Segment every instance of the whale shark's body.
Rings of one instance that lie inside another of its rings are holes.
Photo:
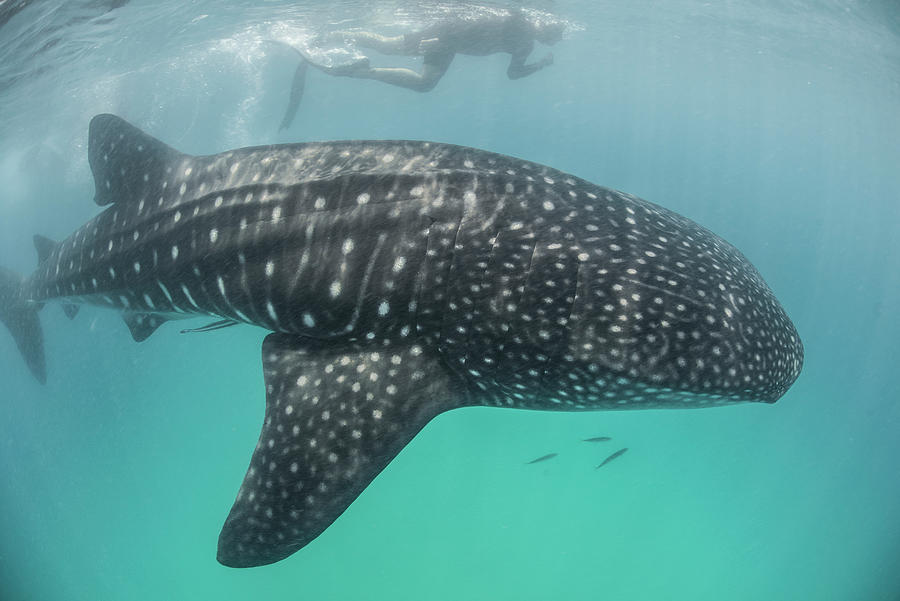
[[[168,319],[201,314],[271,329],[262,349],[267,405],[263,429],[249,469],[219,539],[218,561],[230,566],[258,566],[283,559],[318,536],[433,416],[452,408],[475,405],[561,410],[705,407],[741,401],[775,402],[798,377],[803,346],[791,322],[754,267],[731,245],[695,223],[658,206],[538,164],[465,147],[412,141],[349,141],[258,147],[199,157],[183,155],[112,115],[99,115],[90,124],[89,156],[99,205],[112,205],[59,244],[37,238],[41,264],[27,280],[0,271],[0,312],[37,378],[45,376],[38,310],[46,300],[104,305],[122,311],[135,339],[144,339]]]

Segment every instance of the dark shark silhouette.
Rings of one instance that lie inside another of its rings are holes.
[[[41,264],[28,279],[0,270],[0,313],[34,375],[43,382],[46,372],[37,311],[48,300],[93,304],[119,309],[136,340],[143,340],[168,319],[201,314],[271,329],[262,349],[267,405],[262,432],[245,478],[219,538],[218,560],[227,566],[244,567],[273,563],[297,551],[324,531],[433,416],[453,408],[476,405],[556,410],[582,410],[705,407],[743,401],[775,402],[797,378],[802,364],[802,344],[790,320],[755,268],[733,246],[693,222],[656,205],[535,163],[465,147],[417,141],[346,141],[255,147],[209,156],[185,156],[112,115],[99,115],[90,122],[89,156],[99,205],[111,205],[59,244],[36,237]]]

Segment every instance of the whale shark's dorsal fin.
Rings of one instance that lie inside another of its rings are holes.
[[[42,263],[49,258],[51,254],[55,251],[59,243],[47,237],[39,235],[33,235],[33,241],[38,257],[39,263]],[[62,305],[65,315],[70,319],[74,319],[79,310],[79,306],[71,303],[66,303]]]
[[[58,244],[56,241],[41,235],[33,235],[33,241],[38,257],[39,264],[40,263],[44,262],[56,248]]]
[[[266,395],[266,415],[261,435],[246,476],[219,537],[218,562],[231,567],[257,566],[279,561],[306,545],[330,525],[434,415],[460,405],[460,393],[453,391],[451,374],[433,352],[415,344],[368,349],[352,348],[336,350],[319,341],[285,334],[271,334],[265,339],[262,350]]]
[[[163,192],[166,170],[176,161],[183,160],[185,155],[147,134],[120,118],[110,114],[99,114],[90,121],[88,158],[95,180],[95,202],[101,206],[117,202],[138,202],[142,199],[159,197]]]

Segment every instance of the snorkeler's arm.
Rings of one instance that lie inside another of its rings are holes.
[[[525,62],[533,47],[533,43],[529,43],[528,45],[512,53],[507,72],[509,79],[518,79],[532,74],[553,63],[553,58],[552,54],[548,54],[543,58],[531,64],[526,64]]]

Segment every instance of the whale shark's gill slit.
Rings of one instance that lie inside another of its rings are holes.
[[[226,303],[226,309],[221,311],[221,314],[226,315],[247,323],[259,323],[260,320],[251,320],[246,313],[239,308],[239,303],[244,300],[239,293],[247,293],[241,285],[236,292],[232,286],[233,280],[228,282],[228,293],[232,298],[222,295]]]
[[[230,315],[230,312],[224,310],[221,304],[216,299],[221,296],[218,286],[218,282],[211,281],[212,291],[206,286],[206,281],[202,276],[198,266],[194,265],[194,273],[197,277],[197,283],[199,286],[199,292],[198,299],[200,306],[205,308],[204,312],[209,312],[220,315]]]
[[[584,278],[583,272],[584,268],[584,263],[581,261],[577,261],[574,276],[573,296],[566,319],[565,326],[569,326],[570,328],[578,306],[584,295],[582,289]]]
[[[518,249],[517,231],[501,229],[493,232],[489,239],[489,248],[485,249],[483,259],[477,265],[483,268],[480,275],[473,273],[473,279],[479,282],[477,290],[470,289],[468,296],[472,299],[471,316],[467,321],[468,335],[464,345],[467,353],[473,360],[466,368],[487,376],[475,385],[483,391],[487,391],[490,374],[496,371],[509,331],[509,325],[504,305],[512,292],[510,288],[512,280],[509,272],[516,268],[514,257]]]
[[[371,279],[372,273],[387,237],[385,233],[379,233],[375,246],[368,260],[363,277],[359,286],[355,305],[349,322],[345,329],[349,332],[354,330],[358,322],[366,295]]]
[[[421,256],[418,261],[419,269],[416,270],[413,282],[413,292],[411,296],[411,308],[409,318],[409,324],[412,332],[418,332],[420,327],[419,321],[419,317],[422,305],[422,294],[428,262],[428,256],[433,228],[434,223],[433,219],[428,218],[428,224],[423,231],[423,243],[421,246]]]
[[[445,239],[449,241],[446,253],[446,257],[442,257],[446,264],[442,272],[435,275],[434,284],[438,290],[443,290],[443,300],[437,303],[440,308],[436,317],[436,322],[443,325],[438,328],[437,337],[442,341],[448,337],[448,329],[453,330],[456,313],[453,307],[454,303],[454,295],[453,288],[456,271],[460,268],[457,264],[461,244],[460,238],[465,236],[464,227],[466,220],[465,212],[461,212],[452,225],[453,229],[452,234]],[[457,357],[464,364],[465,356]],[[459,284],[463,284],[461,278]]]
[[[173,310],[177,312],[183,312],[183,310],[177,306],[169,290],[161,280],[157,280],[157,284],[160,289],[163,293],[166,298],[169,302]]]
[[[279,318],[276,311],[274,306],[271,300],[266,300],[266,308],[268,315],[273,323],[274,327],[273,329],[277,331],[281,329],[281,326],[279,322]]]
[[[527,292],[528,283],[533,279],[533,272],[535,263],[535,259],[538,254],[539,243],[536,237],[532,241],[532,242],[527,265],[523,271],[523,280],[521,284],[521,289],[517,298],[517,305],[521,306]]]
[[[258,311],[254,301],[253,288],[250,284],[248,274],[248,259],[246,254],[243,250],[238,252],[237,257],[237,262],[240,269],[238,277],[240,290],[245,294],[246,304],[243,312],[236,311],[242,319],[248,323],[255,324],[264,323],[265,321]],[[245,228],[240,228],[236,234],[238,246],[243,247],[245,231]]]
[[[241,280],[241,287],[246,295],[247,301],[247,315],[252,317],[251,323],[265,323],[267,319],[263,317],[257,307],[257,303],[253,293],[253,288],[249,283],[247,276],[247,269],[246,265],[242,265]]]
[[[573,309],[576,290],[576,276],[580,262],[558,242],[540,243],[540,252],[534,254],[525,293],[521,302],[523,306],[532,308],[530,328],[524,323],[517,324],[519,330],[529,332],[530,336],[526,340],[534,355],[534,364],[541,373],[541,381],[546,392],[559,388],[558,383],[565,375],[570,366],[565,359],[570,330],[567,324]],[[565,396],[557,390],[555,394]]]
[[[200,309],[197,303],[193,297],[188,287],[185,283],[182,283],[180,287],[185,296],[188,301],[193,307],[199,311]]]

